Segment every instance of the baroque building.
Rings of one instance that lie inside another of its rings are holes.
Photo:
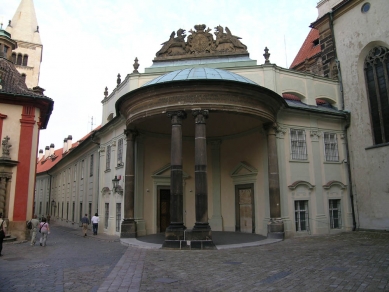
[[[117,87],[109,94],[106,88],[103,101],[103,124],[91,136],[89,143],[95,142],[99,174],[97,207],[101,220],[100,231],[125,237],[135,237],[162,232],[166,234],[165,247],[176,247],[183,238],[212,245],[212,230],[255,233],[277,237],[340,232],[352,229],[352,209],[348,191],[347,169],[343,162],[346,158],[344,132],[348,113],[336,109],[340,103],[339,83],[335,80],[278,67],[269,60],[270,55],[266,48],[264,63],[260,65],[250,58],[247,47],[226,27],[218,26],[214,32],[205,25],[196,25],[189,35],[182,29],[174,32],[157,53],[152,66],[139,73],[136,58],[133,72],[122,79],[118,76]],[[59,205],[53,217],[62,224],[77,226],[82,213],[89,211],[76,196],[54,195],[54,187],[51,183],[51,197],[46,194],[45,201],[51,200]],[[68,166],[77,162],[64,162],[72,155],[71,151],[50,172],[63,176],[70,189],[76,189],[82,179],[82,174],[74,172]],[[47,177],[44,172],[37,172],[37,186]],[[37,165],[47,160],[50,155],[45,155]],[[37,192],[44,194],[46,187],[38,188]],[[68,170],[71,178],[66,181]]]

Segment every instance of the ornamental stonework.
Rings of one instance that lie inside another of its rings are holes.
[[[228,27],[216,26],[212,35],[212,30],[204,24],[194,25],[194,30],[189,30],[190,35],[186,36],[186,30],[181,28],[176,31],[178,32],[172,32],[168,41],[162,43],[162,47],[156,54],[154,61],[156,61],[198,58],[223,56],[238,55],[248,55],[247,46],[240,42],[241,38],[232,34]]]

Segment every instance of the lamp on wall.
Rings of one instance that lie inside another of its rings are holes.
[[[112,179],[113,186],[113,190],[115,194],[116,193],[119,186],[119,183],[120,179],[115,175],[114,179]]]

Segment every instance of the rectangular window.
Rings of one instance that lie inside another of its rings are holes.
[[[305,132],[304,130],[292,129],[290,130],[291,142],[291,158],[295,160],[306,160],[307,158],[307,150]]]
[[[49,214],[49,202],[46,202],[46,209],[45,216]]]
[[[296,231],[306,231],[309,229],[309,225],[308,206],[308,201],[295,201],[295,221]]]
[[[42,202],[39,202],[39,215],[43,214],[42,213]]]
[[[82,160],[81,163],[81,179],[85,178],[84,177],[84,160]]]
[[[82,202],[80,202],[79,216],[80,220],[82,219],[83,215]]]
[[[111,146],[109,146],[111,145],[107,146],[106,157],[106,170],[110,170],[111,156]]]
[[[337,200],[329,200],[329,206],[330,224],[330,228],[332,229],[336,229],[341,228],[341,208],[340,201],[339,199]]]
[[[90,157],[90,177],[94,176],[93,175],[93,167],[94,161],[94,157],[93,153]]]
[[[61,218],[65,217],[63,216],[64,214],[64,204],[62,201],[62,205]]]
[[[117,156],[117,164],[118,166],[122,166],[123,164],[123,159],[122,161],[123,157],[123,139],[119,139],[118,141]]]
[[[60,203],[58,202],[57,215],[59,218],[59,215]]]
[[[68,221],[69,217],[69,202],[67,202],[67,208],[66,212],[67,210],[66,214],[66,218]]]
[[[75,203],[73,200],[72,205],[72,222],[74,222],[75,216]]]
[[[88,210],[89,218],[93,217],[92,216],[92,203],[89,203]]]
[[[108,227],[109,211],[109,203],[105,203],[105,229],[109,228]]]
[[[337,142],[337,138],[336,134],[332,133],[324,133],[324,140],[325,160],[328,161],[339,161],[338,147]]]
[[[117,203],[116,206],[116,232],[119,232],[120,231],[121,217],[121,203]]]
[[[77,163],[74,167],[74,183],[77,179]]]

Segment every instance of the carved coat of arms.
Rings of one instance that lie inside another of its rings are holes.
[[[185,40],[186,34],[184,29],[177,30],[177,34],[173,31],[170,36],[169,40],[163,43],[161,49],[156,54],[156,58],[153,60],[181,59],[188,58],[227,55],[248,55],[247,47],[239,41],[241,38],[233,35],[229,29],[225,27],[225,33],[223,27],[219,25],[215,29],[214,36],[215,34],[216,40],[211,32],[212,30],[204,24],[194,25],[195,31],[191,30],[186,42]]]

